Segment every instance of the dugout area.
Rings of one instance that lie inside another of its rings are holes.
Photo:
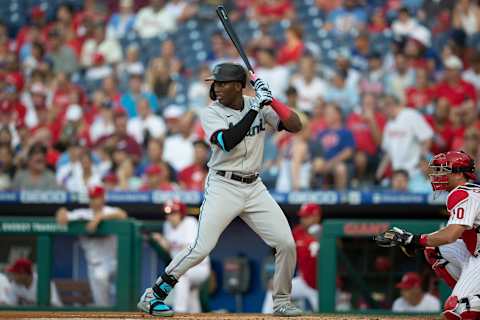
[[[442,220],[374,220],[328,219],[324,221],[318,269],[320,312],[328,315],[305,316],[299,319],[436,319],[438,315],[400,317],[391,315],[389,309],[391,302],[399,295],[394,283],[399,281],[404,272],[430,269],[420,253],[415,259],[406,258],[398,248],[377,248],[371,237],[393,226],[401,227],[416,233],[425,233],[435,231],[441,226]],[[64,227],[58,226],[53,218],[1,217],[0,222],[0,235],[6,239],[26,239],[34,242],[33,257],[36,263],[39,277],[38,286],[38,307],[0,307],[0,318],[92,318],[143,318],[148,316],[135,312],[137,299],[142,289],[141,284],[142,256],[145,244],[144,231],[159,227],[158,223],[147,222],[143,223],[135,219],[129,219],[125,221],[105,221],[98,230],[99,235],[115,234],[118,239],[118,266],[116,282],[116,303],[111,307],[102,308],[71,306],[56,308],[49,306],[49,282],[52,277],[53,243],[56,236],[74,236],[85,235],[84,222],[76,222]],[[216,313],[204,313],[192,315],[178,315],[173,319],[274,319],[275,317],[260,314]],[[346,315],[335,309],[335,293],[339,288],[351,294],[351,311]],[[442,297],[448,296],[448,289],[440,285]],[[378,257],[384,258],[383,263],[378,263]],[[342,284],[338,283],[337,278],[342,278]],[[8,242],[1,242],[8,246]]]

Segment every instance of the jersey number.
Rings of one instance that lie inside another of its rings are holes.
[[[454,217],[455,215],[457,219],[463,219],[464,217],[464,208],[460,207],[454,210],[453,211]]]

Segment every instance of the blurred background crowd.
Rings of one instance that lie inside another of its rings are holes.
[[[102,184],[109,190],[195,190],[202,191],[210,151],[198,118],[199,111],[209,105],[209,83],[204,81],[214,64],[226,61],[241,61],[218,21],[214,8],[221,2],[212,0],[121,0],[117,1],[7,0],[0,7],[0,177],[0,190],[64,189],[73,192],[86,192],[89,186]],[[258,75],[269,83],[274,95],[303,114],[304,130],[296,135],[272,132],[268,137],[262,178],[271,189],[283,192],[323,188],[371,190],[375,188],[419,192],[430,192],[426,165],[433,154],[452,149],[465,151],[480,160],[480,128],[477,93],[480,88],[480,0],[230,0],[224,2]]]

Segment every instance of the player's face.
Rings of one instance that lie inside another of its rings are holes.
[[[178,212],[173,212],[167,215],[167,219],[175,228],[182,220],[182,215]]]
[[[466,180],[463,174],[463,173],[452,173],[448,174],[448,189],[446,190],[450,191],[457,187],[458,186],[463,184],[467,181]]]
[[[241,95],[242,89],[240,82],[222,82],[214,81],[214,91],[217,97],[218,101],[222,104],[226,106],[232,105],[235,100],[237,99],[238,95]]]
[[[94,210],[99,210],[103,207],[104,203],[105,202],[103,197],[95,197],[90,199],[90,207]]]

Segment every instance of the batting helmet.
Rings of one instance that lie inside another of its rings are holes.
[[[183,216],[185,216],[187,213],[187,207],[185,204],[178,200],[167,200],[164,206],[164,211],[166,215],[173,213],[179,213]]]
[[[229,82],[240,82],[245,89],[247,76],[245,69],[241,65],[234,63],[220,63],[215,66],[212,72],[212,76],[206,79],[206,81]],[[212,84],[209,93],[211,99],[216,101],[216,96],[213,87],[213,82]]]
[[[472,157],[463,151],[450,151],[446,153],[441,153],[434,156],[429,165],[431,172],[429,175],[433,190],[435,191],[440,190],[448,190],[448,174],[453,173],[463,173],[466,178],[470,180],[475,180],[476,178],[474,161]]]
[[[321,213],[321,209],[319,205],[314,203],[305,203],[307,204],[303,204],[298,212],[298,216],[302,218],[303,217],[313,216],[317,216],[321,217],[322,211]]]

